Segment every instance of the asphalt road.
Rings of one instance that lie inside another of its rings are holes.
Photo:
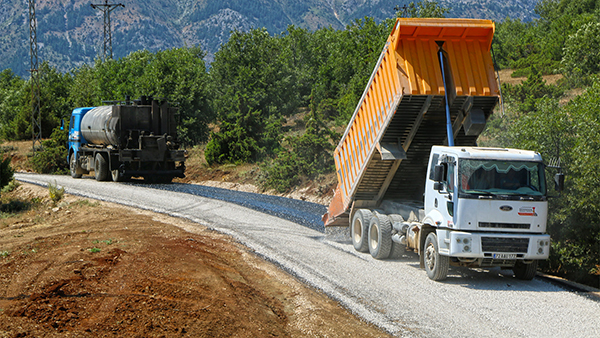
[[[232,236],[266,259],[275,263],[298,278],[319,289],[359,316],[396,336],[409,337],[600,337],[600,301],[584,294],[567,290],[538,278],[531,281],[521,281],[513,278],[511,271],[457,268],[450,268],[449,278],[442,282],[432,282],[420,268],[417,256],[410,254],[398,260],[377,261],[367,254],[356,253],[350,243],[330,241],[325,238],[320,220],[324,207],[316,204],[282,198],[187,184],[153,185],[129,183],[97,182],[91,178],[76,179],[66,176],[15,174],[17,180],[41,185],[56,184],[65,188],[68,193],[117,203],[186,218]]]

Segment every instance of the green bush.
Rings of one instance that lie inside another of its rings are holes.
[[[33,168],[36,172],[44,174],[64,174],[68,173],[67,152],[66,146],[67,138],[67,132],[61,130],[58,127],[53,131],[51,140],[46,140],[42,142],[42,151],[36,152],[34,157],[30,160]]]
[[[53,203],[55,204],[59,202],[63,197],[65,192],[65,188],[64,187],[58,188],[58,186],[55,181],[54,185],[50,183],[48,184],[49,196]]]
[[[11,214],[26,210],[27,210],[31,207],[31,203],[25,201],[17,200],[11,200],[7,203],[0,204],[0,212],[2,213]]]
[[[299,184],[302,178],[313,179],[322,174],[333,172],[335,168],[332,153],[333,147],[332,140],[337,139],[337,135],[326,128],[322,125],[320,117],[316,113],[312,113],[306,117],[307,131],[301,136],[291,137],[285,138],[289,148],[280,151],[277,158],[263,168],[266,172],[267,176],[263,184],[264,188],[271,188],[281,192],[287,191],[292,187]]]
[[[14,172],[11,166],[10,167],[11,158],[7,157],[0,161],[0,189],[4,188],[6,186],[12,181],[13,181],[13,176]]]
[[[17,181],[13,179],[8,184],[4,186],[1,190],[2,193],[12,192],[13,191],[20,185]]]

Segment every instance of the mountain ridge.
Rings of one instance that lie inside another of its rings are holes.
[[[395,6],[401,7],[411,2],[406,0],[258,0],[250,2],[242,0],[149,0],[142,2],[131,0],[121,0],[125,7],[119,7],[111,12],[113,54],[115,58],[123,57],[136,50],[143,49],[154,51],[178,47],[199,45],[208,53],[206,58],[209,63],[221,44],[227,42],[231,30],[247,31],[251,29],[265,27],[270,34],[281,34],[291,25],[313,30],[328,27],[343,29],[355,19],[369,16],[378,21],[395,16]],[[65,0],[37,0],[36,5],[37,35],[40,60],[48,61],[52,66],[63,72],[94,62],[103,49],[103,17],[101,11],[94,9],[89,5],[103,1]],[[4,33],[0,38],[0,70],[9,68],[19,76],[29,76],[29,24],[27,3],[20,0],[0,0],[0,28]],[[535,18],[535,3],[525,0],[442,0],[439,4],[452,9],[446,17],[460,17],[483,18],[499,21],[507,17],[516,18],[526,21]]]

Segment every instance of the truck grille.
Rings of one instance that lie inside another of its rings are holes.
[[[520,253],[527,253],[529,242],[529,238],[515,238],[493,237],[481,237],[481,241],[482,251],[487,252],[494,252],[501,253],[499,252]]]
[[[530,229],[531,225],[532,224],[516,223],[506,223],[486,222],[479,222],[479,227],[482,228],[492,228],[513,229]]]

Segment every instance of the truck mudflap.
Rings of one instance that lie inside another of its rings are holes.
[[[443,230],[437,229],[440,253],[451,257],[468,258],[479,258],[495,260],[543,260],[549,258],[550,242],[550,236],[546,234],[493,233],[477,233]]]

